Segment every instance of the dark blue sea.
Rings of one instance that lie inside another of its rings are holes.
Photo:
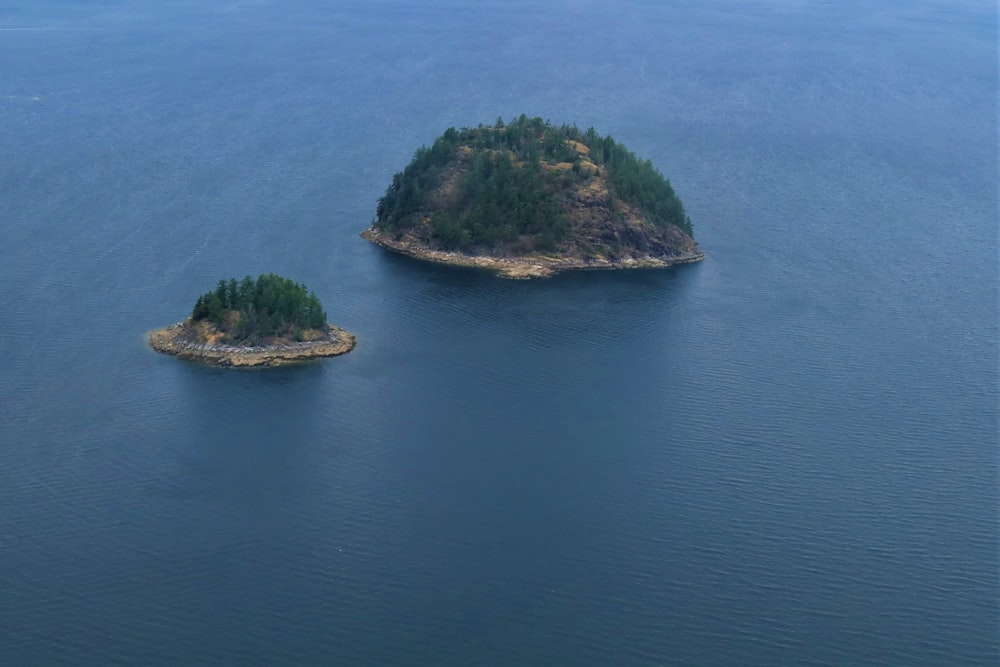
[[[26,0],[0,2],[0,662],[4,665],[574,665],[995,665],[1000,660],[998,458],[998,6],[978,0],[610,0],[606,1]],[[665,173],[684,201],[707,260],[665,271],[587,273],[523,282],[391,256],[359,238],[394,172],[445,129],[523,113],[609,133]],[[322,363],[268,371],[224,371],[161,356],[146,347],[145,332],[180,320],[219,277],[282,273],[315,289],[333,321],[358,335],[356,351]]]

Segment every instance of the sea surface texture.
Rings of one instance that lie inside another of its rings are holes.
[[[998,662],[998,431],[997,6],[976,0],[434,1],[39,0],[0,3],[0,658],[3,665],[813,665],[986,666]],[[665,173],[684,201],[707,260],[667,271],[588,273],[524,282],[392,256],[359,238],[392,176],[448,126],[477,125],[523,113],[609,133]],[[359,335],[355,352],[323,363],[269,371],[224,371],[161,356],[146,347],[145,331],[179,321],[218,279],[274,271],[314,288],[334,322]]]

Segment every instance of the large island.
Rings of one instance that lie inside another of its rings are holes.
[[[241,280],[220,280],[216,289],[199,297],[188,319],[166,328],[153,331],[149,334],[149,344],[157,351],[184,359],[194,360],[218,366],[273,366],[344,354],[355,347],[355,337],[341,328],[328,324],[326,314],[315,294],[301,284],[273,274],[264,274],[255,280],[248,276]]]
[[[641,160],[611,138],[565,125],[559,126],[523,115],[507,124],[500,119],[492,126],[447,130],[429,147],[421,147],[405,170],[396,174],[377,206],[377,216],[361,236],[387,249],[430,261],[492,269],[509,278],[547,277],[561,270],[660,267],[698,261],[705,257],[693,238],[691,222],[670,184],[649,160]]]

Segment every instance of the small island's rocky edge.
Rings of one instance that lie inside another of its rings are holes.
[[[503,277],[517,279],[544,278],[565,270],[591,270],[645,268],[663,268],[675,265],[702,261],[706,255],[701,251],[669,256],[628,256],[617,259],[602,257],[572,257],[553,255],[534,255],[511,257],[498,257],[475,255],[431,249],[415,237],[407,235],[397,239],[370,226],[361,233],[362,238],[389,250],[427,261],[458,266],[482,268],[494,271]]]
[[[341,355],[351,351],[356,345],[355,335],[331,324],[319,338],[300,342],[281,342],[270,345],[248,346],[230,345],[206,340],[199,333],[190,319],[149,333],[148,340],[151,347],[156,351],[183,359],[198,361],[215,366],[228,367],[243,367],[276,366]]]

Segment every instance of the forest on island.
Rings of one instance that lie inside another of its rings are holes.
[[[228,342],[255,343],[269,337],[279,337],[302,340],[305,332],[311,329],[321,329],[327,327],[327,317],[316,295],[304,285],[274,274],[264,274],[255,279],[248,276],[242,279],[220,280],[215,290],[206,293],[198,298],[192,312],[192,321],[208,320],[223,334]]]
[[[613,207],[615,198],[640,208],[654,224],[664,229],[672,224],[691,236],[691,222],[668,180],[647,160],[641,160],[610,136],[600,136],[592,127],[585,132],[571,125],[556,126],[539,118],[522,116],[508,123],[499,118],[494,125],[460,129],[448,128],[430,147],[422,146],[402,172],[396,174],[377,206],[375,228],[398,235],[420,219],[429,216],[434,241],[443,248],[461,250],[494,246],[528,238],[536,250],[551,250],[572,231],[562,206],[576,187],[585,186],[589,180],[606,173],[609,203]],[[439,190],[446,179],[456,177],[454,192],[442,198]]]

